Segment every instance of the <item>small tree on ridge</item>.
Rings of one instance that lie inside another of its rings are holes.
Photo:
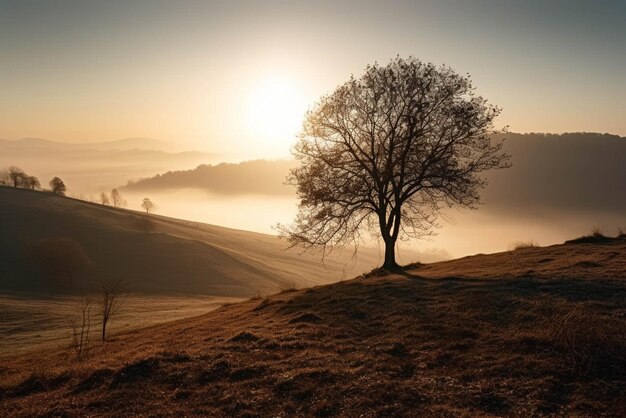
[[[146,213],[150,213],[151,210],[153,210],[154,206],[153,202],[148,198],[147,197],[143,199],[141,206],[146,212]]]
[[[66,188],[65,184],[64,184],[63,180],[58,177],[54,177],[49,183],[50,186],[53,193],[58,195],[61,196],[65,196]]]

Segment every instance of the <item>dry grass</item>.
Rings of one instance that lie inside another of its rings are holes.
[[[550,337],[555,347],[562,351],[569,362],[571,369],[582,376],[599,378],[608,377],[620,378],[626,375],[626,320],[622,317],[607,316],[587,308],[582,303],[572,307],[563,302],[561,309],[548,322]]]
[[[0,404],[7,416],[37,415],[268,416],[434,416],[465,417],[488,416],[626,416],[624,329],[626,321],[626,241],[614,240],[604,243],[566,245],[522,250],[514,260],[510,252],[417,266],[396,274],[376,274],[326,286],[289,292],[227,306],[209,314],[118,336],[116,340],[93,348],[90,359],[69,363],[64,352],[43,352],[28,358],[17,358],[0,365]],[[584,267],[585,260],[596,267]]]
[[[511,249],[512,251],[531,248],[535,248],[538,247],[537,243],[534,241],[530,240],[528,241],[518,241],[512,244],[511,245]]]

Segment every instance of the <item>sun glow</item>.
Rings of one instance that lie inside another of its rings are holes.
[[[308,104],[306,98],[293,82],[287,78],[273,77],[262,81],[249,90],[247,97],[245,111],[245,121],[247,130],[262,142],[264,146],[283,150],[288,153],[289,148],[295,141],[296,136],[302,127],[302,123]]]

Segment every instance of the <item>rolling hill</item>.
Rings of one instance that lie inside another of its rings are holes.
[[[96,344],[88,357],[78,362],[68,350],[48,350],[8,360],[0,366],[0,406],[10,416],[246,416],[349,416],[466,417],[527,416],[618,417],[626,413],[626,237],[615,238],[589,237],[560,245],[528,248],[425,265],[419,263],[393,275],[380,270],[348,281],[302,290],[292,290],[227,306],[204,315],[122,334],[106,344]]]
[[[131,182],[121,189],[131,191],[162,191],[192,188],[206,190],[219,195],[252,194],[268,195],[272,196],[283,195],[294,196],[295,188],[284,184],[289,170],[298,164],[292,160],[278,160],[274,161],[262,160],[253,160],[239,163],[222,163],[215,165],[200,165],[194,169],[186,170],[171,171],[151,177]]]
[[[288,287],[304,287],[335,281],[373,268],[379,263],[379,253],[374,250],[363,249],[356,259],[352,259],[350,251],[326,258],[323,263],[319,255],[303,254],[297,250],[286,250],[287,244],[274,236],[237,230],[109,207],[46,193],[0,187],[0,292],[57,293],[81,288],[81,280],[88,281],[89,277],[78,278],[73,286],[55,285],[25,259],[23,251],[29,243],[42,238],[67,237],[79,241],[95,264],[90,276],[115,276],[125,278],[134,293],[184,294],[241,297],[272,293]],[[415,260],[420,256],[415,253],[406,253],[405,262]],[[149,219],[151,229],[147,233],[141,221]]]

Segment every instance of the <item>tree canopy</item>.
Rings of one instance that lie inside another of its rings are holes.
[[[360,78],[352,77],[331,94],[323,97],[307,115],[294,154],[302,165],[290,171],[288,182],[296,186],[300,201],[298,214],[293,224],[279,228],[293,245],[322,249],[324,253],[347,243],[357,244],[363,230],[375,231],[385,243],[385,268],[396,268],[395,247],[398,238],[418,237],[432,232],[439,211],[445,206],[458,205],[475,209],[480,200],[479,191],[487,182],[479,175],[486,170],[507,167],[509,158],[502,150],[502,143],[492,144],[488,134],[494,132],[493,121],[501,111],[476,94],[469,76],[461,76],[448,67],[424,63],[414,58],[403,59],[398,57],[385,66],[371,65]]]
[[[56,195],[64,196],[66,191],[66,187],[63,181],[63,180],[58,177],[55,177],[51,180],[50,180],[49,184],[53,193],[58,194]]]

